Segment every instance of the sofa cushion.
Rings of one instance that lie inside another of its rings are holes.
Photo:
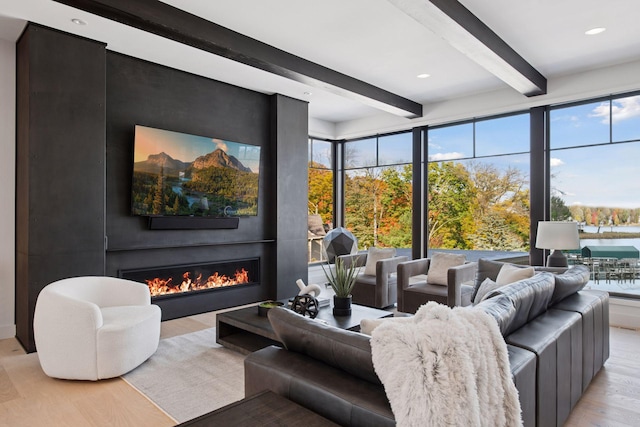
[[[378,261],[394,257],[396,253],[396,248],[380,248],[372,247],[368,249],[368,251],[364,271],[365,275],[376,276],[376,265]]]
[[[501,287],[488,293],[485,298],[478,306],[485,310],[490,309],[490,312],[498,321],[502,334],[506,335],[516,330],[528,322],[546,311],[550,300],[554,290],[554,277],[552,273],[545,272],[541,272],[530,278],[526,279],[507,285]],[[492,299],[503,296],[507,298],[506,302],[503,297],[497,302],[498,306],[493,306],[489,304]],[[514,310],[509,307],[509,305],[513,306]]]
[[[492,298],[483,300],[476,306],[492,316],[497,322],[502,335],[504,336],[509,329],[512,322],[515,317],[515,312],[516,308],[509,297],[505,295],[498,295]]]
[[[374,371],[371,353],[370,336],[330,326],[298,314],[286,308],[277,307],[268,311],[268,318],[274,331],[287,350],[303,354],[345,371],[369,382],[376,384],[382,384]]]
[[[550,305],[556,304],[565,298],[583,289],[586,284],[589,280],[590,274],[589,268],[584,265],[578,265],[569,269],[564,273],[555,275],[555,289],[551,300]]]
[[[447,286],[448,282],[448,272],[449,268],[461,265],[465,263],[466,259],[465,255],[461,254],[454,254],[438,252],[434,252],[431,257],[427,274],[429,284]]]

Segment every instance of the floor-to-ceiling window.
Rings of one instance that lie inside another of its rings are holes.
[[[309,262],[323,261],[322,242],[322,232],[312,233],[314,227],[326,230],[333,228],[333,222],[334,208],[333,204],[334,196],[334,178],[332,152],[333,154],[333,142],[314,139],[309,139],[308,144],[308,208],[310,229],[309,233],[308,258]],[[317,226],[318,221],[321,227]]]
[[[406,248],[410,248],[412,243],[411,237],[412,177],[412,132],[378,136],[344,143],[344,226],[353,232],[358,239],[359,249],[365,249],[372,246]]]
[[[428,212],[427,217],[428,243],[430,249],[457,249],[525,252],[529,250],[529,157],[530,133],[529,113],[512,115],[472,121],[428,129],[428,171],[427,175],[428,189]]]
[[[583,250],[575,251],[569,258],[574,262],[585,262],[592,270],[591,286],[627,296],[640,296],[640,267],[638,256],[632,248],[640,249],[640,106],[640,95],[632,94],[569,105],[551,107],[549,113],[550,181],[551,195],[551,220],[576,220],[581,226],[581,247],[596,247],[596,251],[584,251],[585,255],[600,252],[603,256],[583,256]],[[617,256],[602,251],[605,246],[628,247],[630,251]]]

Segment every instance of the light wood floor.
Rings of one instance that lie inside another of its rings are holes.
[[[172,426],[177,423],[120,378],[96,382],[67,381],[48,378],[41,370],[36,353],[26,354],[15,339],[0,340],[0,426],[14,427],[27,426],[116,426],[157,427]],[[566,425],[572,427],[597,426],[640,426],[640,331],[611,328],[611,355],[605,366],[595,378],[572,413]],[[208,313],[162,323],[161,338],[167,338],[215,326],[215,313]]]

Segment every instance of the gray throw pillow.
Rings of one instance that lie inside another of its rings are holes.
[[[492,280],[487,277],[480,286],[473,300],[473,304],[477,304],[483,300],[486,295],[490,292],[503,286],[502,284],[499,284]]]
[[[570,268],[564,273],[555,275],[555,288],[550,303],[552,305],[584,288],[590,277],[590,272],[588,267],[583,265],[579,265]]]

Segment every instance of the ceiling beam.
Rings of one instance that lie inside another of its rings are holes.
[[[328,91],[390,113],[409,118],[421,117],[423,113],[421,104],[341,73],[276,48],[169,5],[156,0],[53,0],[60,3],[188,45],[307,85]]]
[[[454,0],[387,0],[391,3],[438,36],[512,87],[526,96],[533,96],[547,94],[547,79],[523,58],[493,31],[460,3]]]

